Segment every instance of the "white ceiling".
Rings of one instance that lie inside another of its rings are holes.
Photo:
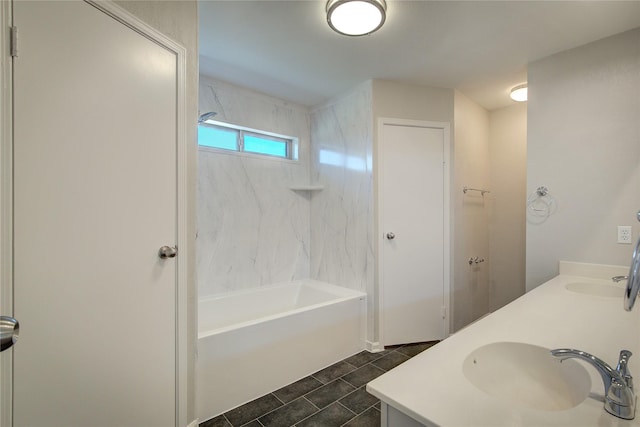
[[[200,70],[203,74],[308,106],[314,106],[342,93],[367,79],[385,79],[415,84],[457,89],[490,111],[510,105],[509,88],[526,81],[527,63],[578,46],[640,26],[640,0],[622,1],[409,1],[387,0],[387,20],[382,29],[372,35],[361,37],[346,37],[333,32],[326,23],[325,0],[253,1],[241,0],[219,1],[199,1],[200,29]]]

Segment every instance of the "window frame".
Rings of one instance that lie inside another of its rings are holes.
[[[297,162],[299,158],[299,139],[295,137],[246,127],[213,120],[207,120],[197,125],[200,126],[230,130],[237,132],[237,145],[236,149],[219,148],[200,144],[200,141],[198,137],[198,149],[200,150],[226,154],[255,157],[264,159]],[[286,157],[282,156],[256,152],[252,151],[245,151],[245,146],[244,139],[245,135],[248,135],[285,144]]]

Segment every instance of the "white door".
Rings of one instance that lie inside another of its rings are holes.
[[[443,339],[445,335],[445,282],[448,274],[444,271],[448,247],[446,227],[448,221],[445,212],[445,163],[446,157],[445,128],[414,125],[401,125],[385,122],[380,127],[378,154],[379,158],[379,195],[380,269],[382,337],[383,346]]]
[[[159,259],[158,248],[176,244],[176,55],[89,4],[76,1],[35,2],[17,1],[14,5],[14,23],[18,28],[18,57],[14,59],[14,312],[21,325],[19,340],[14,347],[13,422],[14,427],[63,426],[154,427],[176,425],[176,259]]]

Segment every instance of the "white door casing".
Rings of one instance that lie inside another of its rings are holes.
[[[186,425],[186,274],[181,261],[186,255],[185,57],[184,49],[109,2],[94,3],[74,2],[16,2],[13,6],[14,23],[18,28],[18,57],[14,59],[14,98],[13,203],[3,194],[3,213],[13,209],[13,312],[21,323],[20,342],[13,349],[13,415],[2,412],[3,421],[13,418],[13,426],[65,425],[152,426]],[[157,252],[161,245],[179,246],[179,258],[159,260]],[[3,296],[8,285],[3,274]],[[3,356],[3,373],[9,360]],[[3,170],[3,187],[8,174]],[[8,143],[3,137],[3,153]],[[3,393],[2,409],[7,408]]]
[[[377,170],[378,208],[378,278],[380,301],[380,341],[383,346],[440,339],[448,335],[449,297],[450,277],[449,268],[450,250],[449,235],[449,159],[450,151],[448,123],[382,118],[378,122]]]

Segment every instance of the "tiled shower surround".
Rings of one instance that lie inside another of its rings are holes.
[[[229,153],[200,150],[198,158],[198,197],[197,268],[199,297],[300,279],[309,278],[310,248],[310,233],[309,228],[310,204],[309,195],[290,190],[290,186],[309,183],[309,114],[306,108],[202,76],[200,84],[200,112],[217,111],[213,120],[299,138],[299,162]]]
[[[399,346],[377,353],[371,353],[364,351],[280,389],[200,424],[200,427],[327,427],[373,427],[380,426],[380,404],[378,399],[366,392],[365,384],[435,344],[436,342],[422,343]],[[239,381],[251,382],[251,378],[243,378]]]
[[[311,180],[322,184],[325,188],[311,198],[311,278],[367,292],[373,287],[374,274],[373,209],[373,154],[372,91],[371,81],[358,86],[343,96],[324,106],[314,109],[311,115]]]
[[[363,83],[338,99],[312,110],[305,107],[202,76],[200,83],[200,113],[216,111],[214,120],[299,138],[299,158],[298,162],[203,150],[199,150],[197,261],[199,297],[294,280],[309,278],[364,291],[371,291],[373,284],[373,208],[371,82]],[[324,188],[320,191],[290,190],[290,187],[320,183]]]

